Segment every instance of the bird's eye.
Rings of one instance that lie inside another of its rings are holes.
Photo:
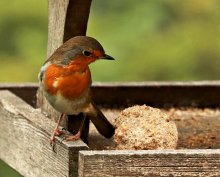
[[[89,57],[93,54],[89,51],[83,51],[83,55],[87,57]]]

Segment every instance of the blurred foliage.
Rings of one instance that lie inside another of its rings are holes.
[[[96,68],[94,75],[97,79],[106,80],[124,80],[128,81],[133,80],[137,81],[150,80],[201,80],[206,79],[211,80],[219,78],[220,72],[218,67],[220,63],[220,41],[218,37],[220,33],[220,26],[219,22],[220,12],[220,2],[216,0],[204,1],[190,0],[180,1],[170,0],[162,1],[164,0],[132,1],[126,0],[118,2],[117,0],[106,1],[94,0],[88,31],[88,33],[96,37],[104,43],[107,51],[117,59],[116,63],[111,63],[102,62],[96,63],[91,67]],[[103,72],[103,67],[105,71],[110,72]]]
[[[207,80],[219,79],[220,71],[218,67],[220,63],[220,41],[218,38],[220,31],[219,16],[220,18],[220,1],[216,0],[205,1],[187,0],[183,1],[169,0],[150,0],[146,1],[118,0],[105,1],[101,0],[94,0],[92,6],[88,27],[88,35],[97,38],[103,45],[107,53],[115,57],[117,61],[100,61],[91,65],[93,76],[93,80],[108,81],[134,81],[157,80]],[[37,74],[46,56],[47,34],[47,0],[11,0],[9,6],[7,1],[0,1],[0,39],[0,58],[1,62],[0,81],[8,82],[13,81],[37,81]]]
[[[1,64],[0,77],[0,81],[6,82],[15,81],[37,81],[37,74],[42,63],[45,59],[47,38],[47,0],[11,0],[9,5],[8,1],[4,0],[5,1],[0,1],[0,58]]]

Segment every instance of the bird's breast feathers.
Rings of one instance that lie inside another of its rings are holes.
[[[44,76],[42,81],[45,89],[50,95],[55,95],[59,92],[63,97],[72,100],[82,96],[90,86],[91,82],[91,75],[90,71],[88,67],[81,70],[76,70],[76,68],[72,67],[66,67],[58,66],[53,64],[48,66],[44,73]]]
[[[87,67],[83,69],[79,70],[76,67],[72,66],[60,66],[53,64],[46,64],[46,66],[42,67],[40,75],[39,75],[44,92],[47,99],[54,108],[61,112],[63,112],[70,113],[71,111],[76,112],[74,111],[78,112],[78,107],[82,107],[79,109],[81,109],[86,106],[87,106],[87,102],[89,103],[90,96],[89,96],[91,81],[91,74],[89,68]]]

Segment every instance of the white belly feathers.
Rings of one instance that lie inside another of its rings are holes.
[[[70,115],[76,115],[80,113],[81,112],[86,113],[90,111],[91,111],[90,98],[89,94],[89,90],[87,90],[82,96],[78,98],[73,100],[69,100],[64,97],[63,97],[58,91],[56,96],[48,95],[50,94],[45,93],[45,96],[52,106],[58,111],[62,113],[64,113]]]

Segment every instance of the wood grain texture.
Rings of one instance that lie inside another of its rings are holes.
[[[174,119],[178,127],[179,137],[178,144],[178,148],[197,149],[220,149],[220,131],[219,127],[220,123],[220,118],[219,113],[206,113],[201,110],[194,109],[189,112],[183,110],[181,107],[179,111],[177,106],[174,110],[181,113]],[[93,88],[93,93],[95,94],[100,91],[101,86],[101,93],[105,93],[109,86],[116,90],[115,92],[111,92],[111,97],[119,97],[120,92],[116,91],[122,86],[127,88],[131,87],[130,91],[134,92],[138,91],[135,89],[140,86],[144,87],[148,90],[149,87],[156,91],[153,94],[158,96],[158,99],[162,94],[160,100],[162,100],[164,94],[162,89],[158,93],[156,88],[158,87],[165,86],[170,87],[170,91],[175,97],[176,91],[176,86],[178,85],[183,87],[190,87],[196,92],[196,87],[209,87],[207,86],[213,87],[220,88],[220,84],[217,82],[214,83],[209,81],[210,82],[183,82],[179,83],[175,82],[159,82],[131,83],[118,83],[114,84],[110,83],[94,83]],[[23,99],[28,103],[34,106],[35,101],[36,97],[35,96],[37,88],[37,83],[0,83],[0,90],[7,89]],[[103,109],[103,105],[99,105],[103,112],[110,121],[114,124],[115,119],[123,108],[122,106],[126,99],[126,98],[120,103],[115,104],[114,108],[110,107],[115,103],[110,102],[110,100],[106,99],[105,102],[103,96],[98,97],[99,93],[95,98],[97,103],[104,102],[107,109]],[[108,139],[102,138],[97,132],[91,125],[89,141],[89,146],[93,149],[99,150],[108,149],[112,149],[113,145],[112,141]],[[206,106],[214,105],[218,108],[220,105],[215,105],[216,101],[217,100],[210,100],[210,102],[205,102],[201,104],[210,104]],[[181,104],[181,100],[187,96],[183,94],[182,97],[177,97],[175,101],[176,103]],[[135,97],[129,97],[131,104],[138,104]],[[144,100],[144,97],[143,100],[139,100],[140,102],[149,101],[155,105],[159,103],[154,100]],[[190,99],[187,109],[190,108]],[[143,94],[149,94],[146,90]],[[220,91],[215,93],[217,97]],[[194,100],[198,100],[199,98],[195,97]],[[70,127],[68,129],[71,130],[74,128]],[[203,97],[203,95],[198,95],[199,97]],[[215,112],[213,108],[210,109]],[[207,96],[210,93],[206,93]],[[73,124],[68,124],[70,126]]]
[[[184,177],[198,177],[196,176],[219,177],[220,175],[220,150],[161,150],[151,150],[147,151],[80,151],[79,164],[79,177],[90,177],[97,176],[95,177],[126,176],[135,176],[158,177],[160,176],[171,177],[179,176]]]
[[[93,0],[64,0],[60,1],[48,0],[48,22],[49,20],[48,27],[48,39],[47,54],[47,58],[51,56],[51,55],[62,43],[75,36],[80,35],[84,35],[86,34],[87,24],[89,16],[91,1]]]
[[[90,8],[92,0],[70,0],[68,5],[65,22],[64,33],[63,42],[64,42],[71,38],[75,36],[86,35],[87,26],[90,10]]]
[[[52,0],[48,0],[48,37],[47,54],[47,58],[49,58],[54,51],[63,43],[64,29],[66,18],[67,10],[69,2],[69,0],[56,1]]]
[[[82,142],[68,143],[59,143],[60,138],[57,139],[56,153],[53,153],[48,143],[49,136],[54,127],[55,123],[41,114],[39,110],[34,109],[16,96],[7,91],[0,91],[0,122],[0,158],[25,176],[77,176],[77,170],[78,150],[87,148]],[[220,177],[220,149],[215,150],[185,150],[163,151],[81,151],[79,163],[80,167],[79,172],[81,176],[147,176],[151,177],[158,176],[184,176],[193,177],[195,176]],[[116,100],[115,104],[118,108],[123,104],[117,98],[123,89],[128,89],[127,94],[134,92],[129,98],[131,103],[149,102],[143,97],[139,101],[135,95],[140,87],[144,90],[144,94],[148,95],[148,89],[152,89],[153,94],[158,96],[158,100],[152,100],[154,105],[157,105],[159,100],[162,100],[169,87],[169,92],[174,94],[171,100],[180,105],[183,97],[188,99],[187,105],[191,107],[189,94],[185,92],[179,97],[174,97],[180,91],[179,88],[193,92],[205,88],[209,91],[205,95],[211,99],[205,103],[204,95],[194,94],[194,100],[200,100],[202,105],[218,107],[219,103],[209,95],[215,95],[219,97],[220,82],[170,82],[160,83],[162,82],[148,83],[138,83],[134,84],[130,83],[123,84],[119,83],[111,84],[103,84],[96,83],[93,88],[96,94],[97,103],[104,103],[109,107],[114,104],[114,100]],[[17,86],[13,84],[0,84],[0,90],[5,89],[11,90],[15,93],[23,95],[31,93],[30,88],[36,89],[36,84],[18,84]],[[112,100],[104,99],[102,95],[111,89]],[[122,100],[126,101],[127,97],[121,98]],[[101,143],[95,140],[97,144]],[[162,88],[159,90],[156,88]],[[213,92],[212,88],[215,88]]]
[[[55,152],[53,152],[49,144],[50,135],[55,125],[55,123],[43,115],[40,111],[33,108],[15,95],[8,91],[0,91],[0,114],[1,112],[0,121],[1,121],[0,128],[0,158],[17,171],[23,175],[29,177],[46,177],[50,176],[59,177],[70,177],[77,176],[78,162],[78,151],[84,149],[88,148],[82,141],[68,142],[61,142],[61,138],[56,138]]]
[[[0,90],[8,90],[10,91],[21,98],[26,102],[31,105],[31,106],[36,107],[36,93],[38,88],[38,84],[36,83],[1,83],[0,86]]]

